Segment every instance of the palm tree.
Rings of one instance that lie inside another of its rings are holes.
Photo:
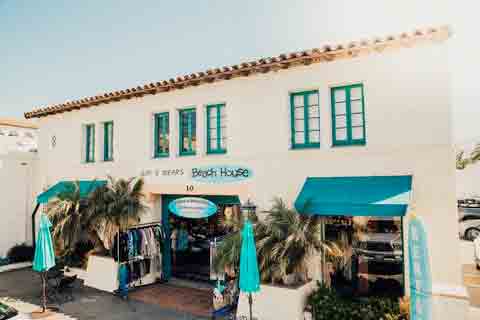
[[[218,273],[222,273],[228,269],[234,273],[238,271],[240,260],[241,238],[241,232],[244,222],[244,217],[240,211],[238,206],[234,206],[233,212],[230,218],[221,218],[220,223],[227,229],[231,231],[223,240],[218,247],[214,260],[213,259],[214,268]],[[248,219],[254,223],[258,222],[258,216],[254,213],[249,213]]]
[[[472,159],[468,157],[465,157],[465,153],[462,149],[462,151],[459,151],[456,156],[456,169],[458,170],[462,170],[466,168],[466,166],[472,162]],[[478,150],[478,155],[476,155],[476,162],[479,158],[480,160],[480,147]],[[479,146],[478,144],[476,148]]]
[[[124,230],[130,226],[136,224],[140,221],[140,217],[148,208],[144,202],[144,193],[143,195],[144,180],[135,178],[125,179],[115,179],[108,176],[108,184],[93,191],[89,197],[89,205],[87,210],[90,222],[101,240],[104,248],[110,248],[113,240],[118,231]],[[100,246],[97,250],[103,250]]]
[[[470,159],[471,163],[474,163],[480,160],[480,143],[477,143],[474,148],[470,155]]]
[[[87,221],[84,204],[81,200],[80,185],[78,181],[68,185],[67,189],[59,194],[47,207],[47,213],[53,225],[52,236],[54,237],[58,250],[64,255],[69,255],[74,251],[78,243],[82,240]]]
[[[79,182],[74,182],[66,191],[59,194],[56,199],[52,201],[48,208],[48,215],[53,225],[53,235],[63,256],[72,255],[79,243],[91,243],[94,248],[87,255],[93,253],[103,253],[110,247],[116,233],[132,224],[139,222],[140,216],[147,208],[143,201],[144,196],[142,192],[144,184],[143,179],[114,179],[109,176],[109,183],[92,191],[86,199],[81,199]]]
[[[268,214],[264,223],[257,224],[256,229],[256,235],[258,251],[259,265],[263,281],[281,282],[286,276],[293,275],[303,282],[307,281],[309,265],[314,258],[319,257],[322,252],[330,253],[330,246],[322,240],[322,230],[321,217],[300,214],[294,209],[288,208],[281,198],[275,198],[272,209],[265,212]]]

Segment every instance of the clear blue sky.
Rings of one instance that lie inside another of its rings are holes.
[[[221,66],[255,58],[319,46],[332,41],[346,41],[411,30],[416,27],[452,24],[466,31],[467,20],[449,7],[449,0],[363,0],[319,0],[315,1],[259,0],[177,0],[173,1],[155,0],[132,1],[112,0],[51,1],[11,0],[0,0],[0,117],[18,117],[35,106],[57,103],[103,92],[130,87],[212,67]],[[461,81],[472,70],[462,65],[458,67],[458,77]],[[460,138],[470,137],[474,132],[472,128]],[[472,12],[470,22],[477,22]]]

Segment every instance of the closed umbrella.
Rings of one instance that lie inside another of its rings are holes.
[[[42,312],[45,312],[47,308],[47,294],[46,290],[47,282],[47,274],[48,270],[55,266],[55,256],[52,239],[50,232],[52,225],[46,215],[42,214],[40,218],[40,223],[35,249],[35,254],[33,264],[33,270],[41,273],[42,283]]]
[[[260,291],[260,281],[257,258],[253,227],[250,221],[246,220],[242,232],[242,240],[240,256],[240,273],[239,286],[241,291],[248,294],[250,316],[250,320],[252,320],[252,305],[253,301],[252,297],[252,293]]]

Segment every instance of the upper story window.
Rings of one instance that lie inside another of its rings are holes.
[[[169,137],[170,130],[169,129],[169,112],[159,113],[155,114],[154,119],[154,158],[164,157],[168,157],[169,155],[170,138]]]
[[[90,163],[95,161],[95,124],[89,124],[85,125],[85,132],[84,136],[85,142],[84,140],[85,151],[84,158],[85,162]]]
[[[226,112],[224,104],[218,104],[214,105],[208,105],[207,108],[207,154],[221,154],[226,153],[227,149],[226,142],[227,138],[226,133]]]
[[[332,111],[333,146],[359,145],[366,145],[365,115],[364,106],[364,95],[363,84],[356,84],[352,85],[331,88]]]
[[[103,160],[106,161],[113,161],[114,141],[114,125],[113,121],[109,121],[111,122],[106,122],[103,124],[104,130],[104,141]]]
[[[291,113],[291,130],[292,148],[294,149],[307,148],[316,148],[320,147],[320,121],[319,98],[319,94],[317,90],[311,90],[313,91],[308,91],[293,93],[290,95]]]
[[[180,137],[179,146],[179,153],[181,156],[186,155],[196,155],[196,144],[197,140],[196,131],[196,108],[188,108],[190,109],[179,110],[179,139]]]

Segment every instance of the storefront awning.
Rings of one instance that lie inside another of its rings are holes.
[[[46,204],[51,199],[57,196],[63,192],[66,192],[70,190],[75,190],[75,182],[71,181],[61,181],[51,187],[47,190],[37,196],[37,204]],[[106,184],[108,182],[104,180],[84,180],[82,181],[78,181],[80,192],[80,197],[85,198],[93,191],[97,188]]]
[[[368,176],[364,177],[308,177],[295,202],[295,207],[297,211],[303,214],[333,216],[337,215],[354,216],[404,216],[406,212],[410,199],[410,195],[412,182],[412,176]]]

